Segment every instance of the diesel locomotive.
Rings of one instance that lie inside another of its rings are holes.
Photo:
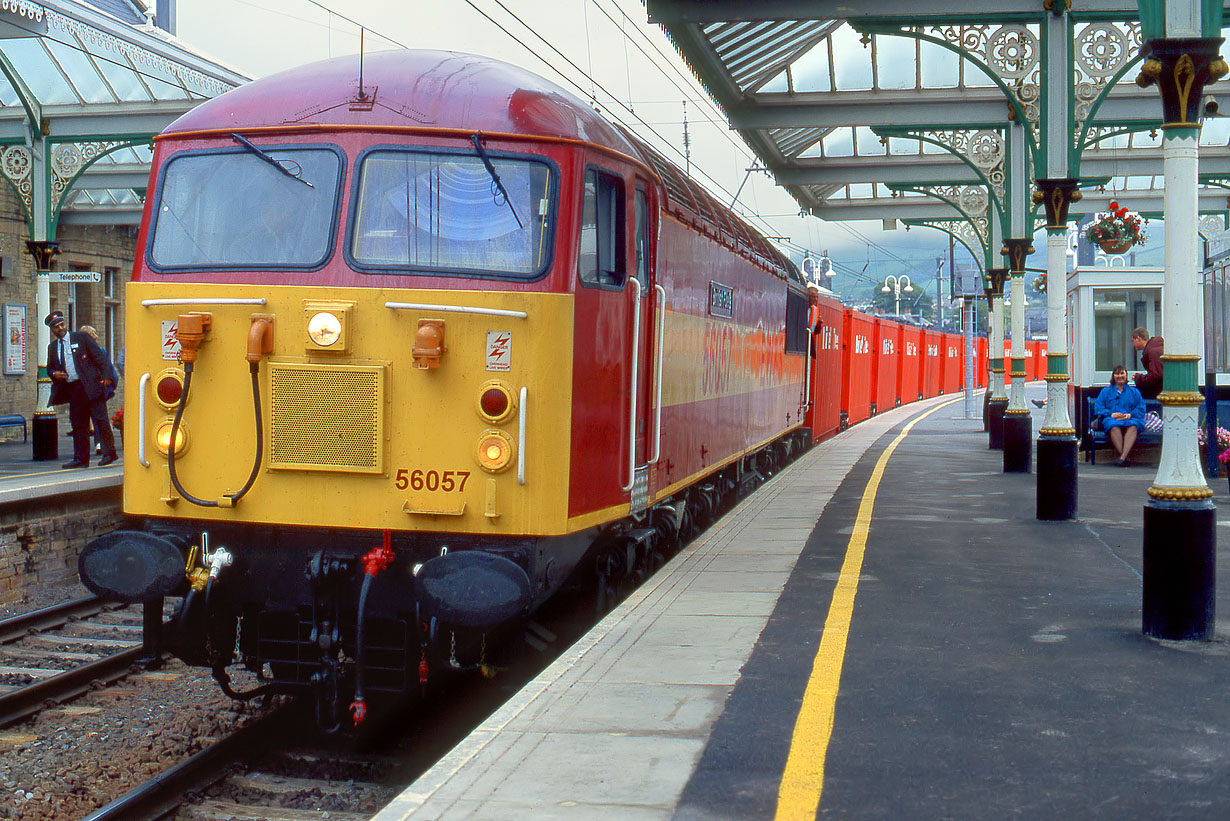
[[[532,612],[572,578],[592,579],[602,598],[660,564],[672,547],[816,437],[808,421],[823,375],[813,370],[819,298],[780,251],[655,151],[564,90],[520,68],[478,56],[438,51],[397,51],[330,60],[264,78],[200,105],[157,136],[133,279],[126,289],[124,508],[133,526],[92,542],[80,555],[81,579],[106,598],[133,602],[182,597],[167,640],[181,659],[211,668],[228,693],[235,664],[260,677],[260,691],[315,692],[322,726],[361,721],[373,694],[413,692],[441,670],[487,670]]]

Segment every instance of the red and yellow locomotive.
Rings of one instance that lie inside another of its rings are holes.
[[[814,437],[806,418],[822,380],[812,367],[808,292],[795,267],[758,234],[641,142],[605,121],[582,101],[524,70],[468,54],[421,51],[370,54],[337,59],[268,77],[203,104],[159,135],[126,317],[127,369],[124,510],[141,524],[91,543],[80,559],[83,581],[101,595],[136,602],[183,595],[172,638],[178,655],[211,668],[228,690],[226,668],[241,663],[280,690],[315,689],[325,725],[340,723],[347,703],[360,718],[367,694],[415,690],[431,671],[486,666],[494,646],[576,573],[590,573],[604,592],[661,562],[671,544],[715,514],[728,495],[755,483]]]

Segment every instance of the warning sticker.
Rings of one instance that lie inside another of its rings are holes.
[[[486,354],[486,371],[509,372],[511,364],[511,333],[504,331],[489,331],[487,335]]]
[[[177,320],[170,320],[161,322],[162,334],[162,342],[161,347],[163,360],[180,361],[182,348],[177,336]]]

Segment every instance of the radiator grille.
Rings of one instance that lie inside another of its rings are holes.
[[[275,363],[270,370],[271,401],[269,443],[269,466],[273,468],[371,473],[383,472],[382,415],[384,388],[384,368],[377,366],[341,366]]]

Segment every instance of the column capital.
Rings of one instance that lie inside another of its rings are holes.
[[[1023,275],[1026,257],[1033,252],[1032,239],[1028,238],[1004,238],[1002,254],[1008,257],[1009,269],[1013,276]]]
[[[58,241],[41,240],[43,241],[26,241],[26,250],[34,258],[36,269],[40,271],[50,270],[52,259],[60,253]]]
[[[1070,205],[1075,202],[1079,202],[1083,197],[1079,188],[1080,180],[1073,178],[1063,178],[1059,179],[1036,179],[1036,188],[1032,196],[1033,203],[1045,205],[1046,219],[1046,227],[1048,231],[1066,230]]]
[[[1002,294],[1003,286],[1008,277],[1008,268],[987,268],[983,277],[984,290],[989,304],[997,294]]]
[[[1201,120],[1201,106],[1205,86],[1230,73],[1230,68],[1218,52],[1225,38],[1160,38],[1146,42],[1147,56],[1136,79],[1136,84],[1143,88],[1156,84],[1162,97],[1164,128],[1198,128]]]

